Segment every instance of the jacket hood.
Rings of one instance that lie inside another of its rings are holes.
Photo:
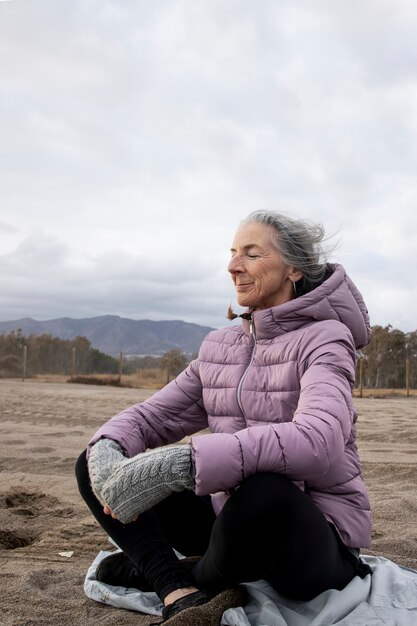
[[[351,332],[357,349],[364,347],[369,341],[371,333],[368,311],[362,296],[341,265],[337,264],[328,264],[327,268],[332,274],[320,285],[308,293],[278,306],[263,310],[254,311],[252,315],[258,339],[267,339],[277,335],[297,329],[315,321],[336,320],[346,325]],[[249,321],[244,319],[242,323],[243,329],[248,332],[249,328]]]

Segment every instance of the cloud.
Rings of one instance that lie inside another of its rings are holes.
[[[415,325],[417,301],[408,291],[416,260],[417,79],[415,75],[417,10],[409,0],[357,2],[263,2],[261,8],[248,0],[204,3],[76,0],[65,5],[48,0],[41,3],[0,3],[0,184],[2,272],[0,283],[6,303],[1,317],[74,315],[118,313],[136,317],[177,317],[214,325],[222,325],[224,306],[233,296],[225,269],[232,235],[239,221],[255,208],[272,208],[325,223],[329,232],[340,231],[341,244],[334,257],[345,264],[362,289],[377,320],[400,319],[405,326]]]
[[[19,232],[17,228],[11,224],[7,222],[0,220],[0,232],[5,235],[13,235]]]
[[[3,319],[30,316],[42,319],[49,319],[67,315],[70,309],[73,317],[85,317],[107,313],[117,314],[125,317],[159,319],[181,319],[207,324],[209,320],[222,324],[228,304],[233,296],[230,280],[225,270],[217,272],[202,259],[196,259],[191,264],[189,257],[183,254],[169,260],[157,256],[133,255],[119,250],[115,250],[83,259],[78,258],[64,242],[54,238],[36,235],[21,242],[12,253],[0,256],[0,262],[4,270],[0,278],[0,290],[5,294],[3,312]]]

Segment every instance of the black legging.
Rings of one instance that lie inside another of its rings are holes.
[[[98,522],[140,572],[162,600],[175,589],[192,586],[202,589],[221,590],[241,582],[265,579],[282,595],[299,600],[307,600],[330,588],[341,589],[357,574],[364,577],[370,570],[344,546],[335,531],[309,497],[284,476],[273,473],[259,473],[246,478],[228,500],[216,519],[209,496],[200,497],[189,491],[175,493],[139,517],[136,521],[125,525],[105,514],[101,505],[92,492],[89,480],[85,450],[76,463],[76,474],[80,492]],[[178,561],[172,547],[186,556],[201,555],[202,559],[191,571]]]

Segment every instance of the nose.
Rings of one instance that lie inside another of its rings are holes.
[[[237,255],[236,255],[231,258],[227,268],[228,272],[232,274],[232,275],[244,271],[242,264],[241,258]]]

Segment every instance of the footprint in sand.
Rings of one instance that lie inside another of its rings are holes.
[[[54,516],[71,517],[74,513],[70,507],[63,507],[61,502],[57,498],[41,493],[36,493],[22,492],[17,490],[6,493],[4,499],[0,499],[0,508],[5,508],[10,510],[13,514],[21,516],[32,517],[40,514],[44,515],[47,513]]]
[[[30,536],[29,535],[25,536],[8,530],[0,530],[0,549],[12,550],[30,545],[35,541],[36,537]]]
[[[6,440],[8,439],[3,439],[2,443],[5,445],[12,445],[14,446],[23,445],[27,442],[26,441],[17,439],[12,439]]]

